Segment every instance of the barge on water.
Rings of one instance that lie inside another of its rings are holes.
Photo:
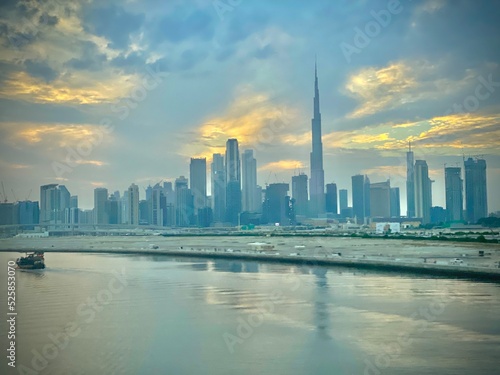
[[[32,253],[26,253],[25,257],[18,258],[16,261],[17,268],[22,269],[43,269],[45,268],[44,257],[44,252],[38,251],[36,251]]]

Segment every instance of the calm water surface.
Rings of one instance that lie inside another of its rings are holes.
[[[500,351],[500,284],[349,270],[338,268],[306,267],[221,260],[215,261],[168,257],[74,254],[46,254],[47,269],[40,271],[17,271],[17,320],[16,325],[17,371],[10,371],[2,355],[0,373],[57,374],[408,374],[498,374]],[[6,317],[7,260],[16,258],[18,254],[0,253],[2,314]],[[6,320],[2,318],[0,329],[3,353],[8,346]]]

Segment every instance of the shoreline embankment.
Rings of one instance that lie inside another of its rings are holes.
[[[500,282],[500,268],[482,268],[463,265],[440,265],[429,263],[415,263],[396,261],[361,259],[345,259],[340,256],[334,257],[285,255],[270,253],[248,253],[217,251],[173,250],[145,249],[100,249],[96,248],[90,249],[52,248],[48,249],[40,249],[47,253],[77,253],[131,255],[162,256],[191,258],[235,260],[310,266],[337,267],[368,270],[387,273],[397,273],[414,274],[486,281]],[[16,252],[20,253],[33,251],[33,248],[25,248],[7,249],[3,248],[0,252]]]

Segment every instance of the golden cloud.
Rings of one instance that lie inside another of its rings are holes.
[[[419,132],[418,126],[412,126],[405,128],[408,132],[406,136],[402,139],[393,139],[374,147],[381,150],[389,150],[400,149],[406,147],[408,141],[415,143],[418,148],[435,149],[438,153],[456,152],[457,149],[467,149],[484,150],[488,152],[497,154],[500,147],[500,115],[484,115],[472,113],[461,113],[437,117],[417,123],[429,129]],[[402,128],[397,125],[393,128]]]
[[[415,88],[417,84],[413,76],[411,68],[402,62],[400,62],[377,70],[373,67],[363,69],[357,73],[350,76],[345,86],[346,93],[350,96],[362,102],[361,106],[347,116],[350,118],[357,118],[372,114],[384,109],[394,107],[412,100],[412,99],[407,93],[410,89]]]
[[[125,96],[138,82],[138,77],[130,75],[120,76],[111,76],[107,75],[107,78],[86,75],[81,72],[72,74],[70,83],[61,78],[49,83],[44,82],[43,80],[32,77],[25,72],[16,72],[11,75],[0,89],[0,97],[42,103],[56,103],[89,104],[110,103]]]
[[[199,126],[194,135],[195,141],[188,144],[180,151],[182,155],[211,158],[213,153],[224,153],[226,140],[230,138],[238,139],[240,147],[256,147],[260,144],[270,145],[280,142],[291,120],[295,115],[295,111],[285,106],[276,105],[266,94],[251,93],[245,88],[228,109],[224,115],[211,118]]]
[[[257,169],[260,171],[267,171],[286,170],[301,169],[306,167],[302,161],[296,160],[279,160],[281,161],[271,162],[266,164]]]
[[[1,123],[2,127],[7,130],[9,141],[15,144],[20,142],[24,143],[33,144],[42,143],[47,144],[51,147],[61,147],[78,145],[84,142],[97,142],[108,141],[112,135],[107,133],[99,126],[87,124],[47,124],[25,123]],[[97,161],[93,164],[96,165]]]
[[[433,65],[426,61],[399,61],[383,68],[370,67],[362,69],[349,77],[344,87],[345,94],[357,100],[360,104],[354,111],[347,115],[347,118],[359,118],[374,114],[378,112],[397,108],[409,103],[441,97],[444,95],[462,90],[475,80],[476,73],[473,69],[466,70],[465,76],[457,80],[451,80],[447,78],[439,78],[437,65]]]

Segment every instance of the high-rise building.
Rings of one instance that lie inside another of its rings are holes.
[[[370,216],[370,182],[369,178],[365,175],[356,175],[352,177],[352,190],[353,212],[358,224],[365,224]]]
[[[120,223],[123,224],[129,224],[130,209],[129,208],[129,191],[128,189],[123,192],[122,198],[121,196],[120,201]],[[147,216],[146,221],[147,223],[148,218]]]
[[[60,202],[58,184],[48,184],[40,187],[40,224],[44,225],[49,224],[55,224],[59,223],[59,216]]]
[[[69,223],[72,224],[77,224],[80,222],[79,217],[78,198],[79,197],[75,195],[70,197],[70,206]]]
[[[260,203],[257,194],[257,165],[256,160],[253,155],[253,150],[245,150],[242,155],[242,210],[250,212],[260,212]]]
[[[414,170],[414,154],[411,148],[411,144],[409,141],[409,150],[407,153],[407,177],[406,181],[407,199],[407,217],[411,218],[415,216],[415,193]]]
[[[60,201],[59,208],[59,218],[61,223],[66,224],[70,223],[70,199],[71,195],[67,188],[63,185],[59,185],[59,197]]]
[[[175,208],[176,196],[172,186],[172,182],[164,182],[163,187],[163,194],[165,198],[165,206],[163,209],[163,225],[166,226],[171,227],[176,225],[176,215]]]
[[[194,205],[193,196],[188,186],[188,179],[183,176],[181,176],[175,180],[176,206],[176,225],[180,227],[186,227],[190,226],[193,221],[193,215]]]
[[[391,213],[391,193],[390,180],[384,182],[374,183],[370,184],[370,213],[371,217],[381,217],[386,218],[390,217]]]
[[[319,92],[317,71],[317,67],[315,63],[315,94],[313,102],[314,110],[314,114],[312,120],[312,151],[310,155],[310,167],[311,171],[310,184],[310,205],[309,207],[311,216],[316,217],[320,214],[325,212],[325,190],[324,181],[323,156],[320,104],[319,97]]]
[[[446,211],[443,207],[437,206],[435,206],[430,208],[430,223],[437,224],[442,224],[446,222],[447,220],[447,216]]]
[[[266,189],[263,214],[264,216],[263,220],[267,223],[277,223],[280,225],[291,225],[292,216],[292,208],[290,205],[290,197],[288,196],[289,184],[285,183],[275,183],[267,186]]]
[[[139,203],[139,224],[142,225],[149,225],[150,216],[149,215],[149,211],[150,205],[148,201],[146,200],[140,200]]]
[[[468,222],[475,223],[480,219],[486,217],[488,213],[487,196],[486,160],[482,159],[475,159],[469,158],[464,161],[465,171],[465,187],[466,209],[466,218]]]
[[[348,208],[348,190],[346,189],[340,189],[339,192],[339,201],[340,211],[341,211]]]
[[[461,176],[461,167],[445,167],[445,190],[447,222],[463,221],[463,182]]]
[[[338,212],[337,195],[337,186],[335,183],[331,183],[326,185],[326,198],[325,196],[326,204],[326,212],[329,213],[337,214]]]
[[[111,224],[120,224],[120,219],[119,215],[120,211],[120,203],[119,198],[118,198],[113,194],[111,194],[108,199],[106,203],[106,208],[108,219],[108,223]]]
[[[17,203],[18,217],[18,223],[23,225],[30,224],[39,224],[39,206],[38,202],[28,201],[21,201]]]
[[[395,217],[400,217],[401,215],[400,202],[400,191],[399,187],[395,187],[390,189],[390,216],[394,218]]]
[[[226,192],[224,159],[223,155],[219,154],[213,154],[213,160],[211,166],[211,194],[212,198],[213,220],[216,222],[220,223],[225,221],[225,205],[226,207],[225,198]]]
[[[307,216],[309,212],[308,209],[308,176],[302,173],[292,177],[292,196],[294,200],[295,214],[302,216]]]
[[[15,203],[11,203],[4,202],[0,203],[0,225],[10,225],[17,224],[18,219],[17,221],[16,207]]]
[[[158,183],[153,186],[151,190],[150,199],[148,203],[148,207],[149,219],[148,221],[150,225],[159,226],[163,226],[163,209],[165,204],[164,200],[163,187]]]
[[[241,211],[241,180],[240,159],[237,139],[229,139],[226,143],[225,168],[226,172],[226,221],[235,226],[239,224],[239,215]]]
[[[428,166],[425,160],[416,160],[415,163],[414,173],[415,211],[415,216],[422,219],[422,224],[427,224],[431,222],[432,192],[432,184],[428,172]]]
[[[139,189],[137,185],[132,183],[128,189],[126,195],[127,223],[130,225],[139,225]]]
[[[206,175],[207,171],[206,164],[206,158],[191,158],[190,167],[190,175],[189,179],[191,192],[193,194],[194,208],[194,215],[198,217],[198,210],[207,207],[207,180]]]
[[[109,220],[107,210],[108,190],[105,188],[95,188],[94,191],[94,216],[95,224],[99,225],[108,224]]]

